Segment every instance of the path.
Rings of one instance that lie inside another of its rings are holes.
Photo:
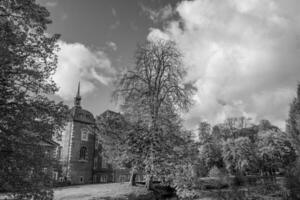
[[[140,186],[135,187],[129,186],[129,183],[111,183],[107,184],[92,184],[86,185],[72,186],[54,189],[54,200],[92,200],[90,199],[96,200],[109,199],[104,197],[116,198],[117,196],[118,198],[125,197],[131,194],[134,194],[135,196],[142,195],[147,195],[147,191],[144,187]]]

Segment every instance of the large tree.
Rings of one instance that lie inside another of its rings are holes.
[[[256,165],[255,146],[251,142],[249,138],[247,137],[240,137],[236,139],[229,139],[225,141],[224,141],[222,150],[223,158],[225,165],[228,171],[232,174],[239,175],[243,175],[247,170],[251,170],[255,169]]]
[[[297,96],[292,102],[290,106],[289,115],[289,117],[287,121],[287,131],[291,139],[291,141],[293,145],[297,152],[297,155],[300,156],[300,82],[298,85],[297,92]]]
[[[184,83],[184,77],[186,73],[182,63],[182,57],[174,42],[161,40],[159,41],[149,41],[137,48],[135,59],[135,66],[122,75],[118,81],[115,96],[122,100],[124,111],[129,110],[137,114],[134,116],[135,120],[138,120],[145,124],[147,128],[147,133],[144,138],[145,147],[144,156],[145,170],[147,174],[147,187],[151,188],[152,177],[162,168],[160,168],[162,153],[162,149],[165,145],[162,137],[170,133],[169,129],[171,124],[174,125],[174,123],[170,123],[170,119],[174,119],[178,112],[182,110],[187,110],[191,104],[191,98],[194,88],[190,83]]]
[[[15,198],[26,199],[24,198],[43,199],[52,198],[51,190],[49,190],[50,182],[50,177],[44,171],[44,167],[51,168],[52,164],[51,157],[47,156],[47,153],[40,144],[41,140],[50,140],[54,135],[58,136],[60,131],[64,124],[66,117],[67,107],[60,103],[56,103],[48,99],[48,94],[52,94],[58,89],[51,78],[56,68],[57,58],[55,53],[57,49],[56,41],[59,35],[50,35],[45,32],[48,24],[51,23],[48,11],[33,0],[5,0],[0,2],[0,102],[0,186],[1,190],[9,191],[16,195]]]
[[[292,145],[287,136],[287,134],[277,129],[272,128],[275,126],[271,126],[271,128],[264,130],[258,132],[258,136],[256,144],[257,146],[257,153],[259,164],[259,168],[262,173],[269,175],[274,176],[276,171],[277,171],[281,168],[285,168],[295,161],[296,156],[295,151]]]
[[[291,142],[296,151],[297,156],[296,158],[296,162],[291,165],[291,171],[290,169],[287,178],[288,176],[288,187],[290,190],[290,195],[295,199],[299,199],[300,197],[299,193],[300,183],[300,83],[298,83],[297,91],[297,95],[294,99],[290,105],[289,116],[287,122],[287,132],[289,136]]]

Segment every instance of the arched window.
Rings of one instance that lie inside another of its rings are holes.
[[[82,160],[87,160],[87,148],[85,147],[81,147],[80,150],[80,155],[79,159]]]

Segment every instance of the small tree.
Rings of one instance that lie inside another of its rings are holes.
[[[143,157],[141,157],[141,153],[144,147],[143,144],[143,137],[146,133],[145,132],[147,129],[143,127],[143,123],[139,122],[134,123],[127,120],[124,116],[119,113],[109,111],[105,111],[102,115],[98,116],[96,122],[99,129],[101,133],[100,138],[103,152],[103,156],[107,157],[109,161],[116,167],[125,167],[132,170],[131,174],[130,185],[135,185],[135,178],[137,171],[144,168],[143,161]]]
[[[223,159],[227,169],[231,174],[242,175],[248,170],[252,170],[255,169],[256,165],[256,161],[254,145],[253,145],[248,137],[240,137],[236,139],[228,139],[228,140],[224,142],[222,151]]]
[[[147,124],[147,134],[144,139],[147,148],[142,153],[145,158],[145,162],[147,177],[147,188],[151,188],[152,178],[160,168],[157,164],[161,157],[161,148],[163,145],[160,137],[169,132],[164,129],[169,126],[168,120],[172,114],[173,115],[180,110],[187,110],[191,104],[191,98],[194,88],[191,84],[183,83],[185,72],[183,67],[180,53],[176,48],[174,43],[170,41],[162,41],[149,41],[144,45],[138,47],[136,54],[136,64],[134,68],[123,74],[117,84],[117,88],[115,92],[115,97],[120,97],[123,101],[122,103],[127,109],[134,108],[138,114],[140,120]],[[172,112],[165,112],[169,110]]]
[[[268,175],[274,176],[276,171],[280,168],[284,168],[292,163],[295,159],[295,151],[287,137],[286,134],[280,131],[275,131],[271,129],[264,131],[260,131],[258,134],[258,139],[257,150],[258,156],[260,163],[260,168],[262,172]]]
[[[211,125],[209,123],[205,121],[201,121],[198,125],[198,137],[201,144],[202,144],[206,143],[210,138],[211,140]]]
[[[51,168],[53,163],[45,150],[40,144],[41,140],[50,140],[54,135],[58,136],[64,125],[67,113],[67,107],[60,103],[56,103],[48,99],[48,94],[53,94],[57,89],[56,85],[51,78],[56,68],[57,60],[55,53],[57,49],[56,42],[59,36],[46,34],[46,27],[50,23],[48,11],[31,0],[5,0],[0,2],[0,95],[0,186],[1,190],[8,191],[15,195],[16,199],[52,199],[51,187],[51,178],[44,171],[44,167]]]

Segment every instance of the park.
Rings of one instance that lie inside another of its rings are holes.
[[[35,200],[257,200],[300,200],[300,102],[299,37],[300,29],[291,25],[300,22],[296,2],[266,3],[224,0],[221,4],[204,0],[180,1],[97,1],[83,2],[76,0],[71,3],[66,0],[5,0],[0,2],[0,199]],[[285,9],[294,14],[286,14]]]

